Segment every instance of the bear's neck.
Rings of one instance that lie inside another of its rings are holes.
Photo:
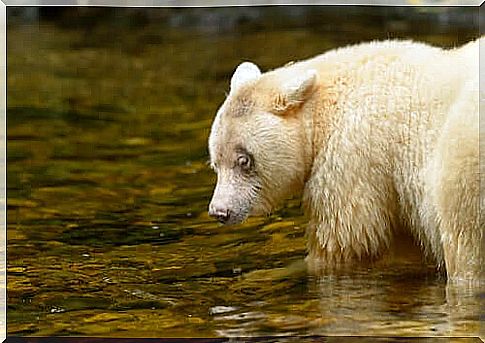
[[[313,163],[317,157],[325,147],[328,140],[331,134],[332,128],[336,119],[335,115],[337,112],[335,108],[337,104],[338,92],[323,84],[319,84],[310,98],[304,106],[303,111],[304,114],[302,118],[303,122],[304,136],[306,137],[305,164],[305,183],[312,173]]]

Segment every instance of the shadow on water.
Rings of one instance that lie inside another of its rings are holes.
[[[224,97],[233,68],[243,60],[254,60],[265,70],[352,42],[386,37],[410,37],[449,47],[477,36],[475,28],[461,24],[450,28],[448,18],[476,18],[471,9],[406,10],[341,8],[308,10],[261,7],[255,11],[242,8],[243,20],[228,8],[198,13],[195,9],[162,10],[143,12],[106,12],[99,23],[88,9],[41,13],[33,23],[22,17],[9,21],[8,42],[8,263],[8,333],[18,335],[70,335],[151,337],[164,336],[197,337],[271,335],[465,335],[477,335],[483,322],[484,296],[475,290],[447,287],[442,277],[412,253],[405,259],[360,266],[343,274],[318,276],[308,272],[305,265],[305,219],[296,200],[268,218],[252,218],[245,224],[223,228],[205,214],[215,180],[207,165],[207,139],[213,115]]]

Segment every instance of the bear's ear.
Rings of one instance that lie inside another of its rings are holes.
[[[234,91],[242,85],[250,81],[258,79],[261,75],[261,71],[256,64],[249,62],[242,62],[236,69],[232,77],[231,82],[231,91]]]
[[[280,96],[278,96],[275,102],[274,107],[277,113],[282,114],[293,108],[302,104],[308,99],[312,92],[317,79],[317,70],[311,69],[282,85]]]

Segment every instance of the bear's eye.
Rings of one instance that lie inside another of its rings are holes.
[[[239,156],[237,160],[238,165],[243,168],[245,169],[249,169],[250,165],[250,160],[248,156]]]

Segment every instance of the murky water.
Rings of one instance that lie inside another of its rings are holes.
[[[293,60],[309,57],[349,42],[386,36],[386,32],[363,26],[353,26],[333,35],[303,26],[289,29],[245,30],[238,33],[216,34],[194,30],[109,25],[67,30],[43,23],[32,25],[14,25],[8,31],[8,333],[19,335],[76,335],[133,337],[291,335],[446,335],[477,336],[484,321],[485,296],[476,289],[447,288],[444,280],[407,245],[398,244],[403,253],[371,266],[361,266],[334,276],[313,276],[305,269],[305,219],[296,199],[269,218],[253,218],[243,225],[224,228],[209,218],[206,212],[215,178],[207,165],[206,143],[213,114],[224,98],[232,70],[242,60],[254,60],[265,70]],[[450,46],[476,34],[472,32],[414,35],[420,39]]]

